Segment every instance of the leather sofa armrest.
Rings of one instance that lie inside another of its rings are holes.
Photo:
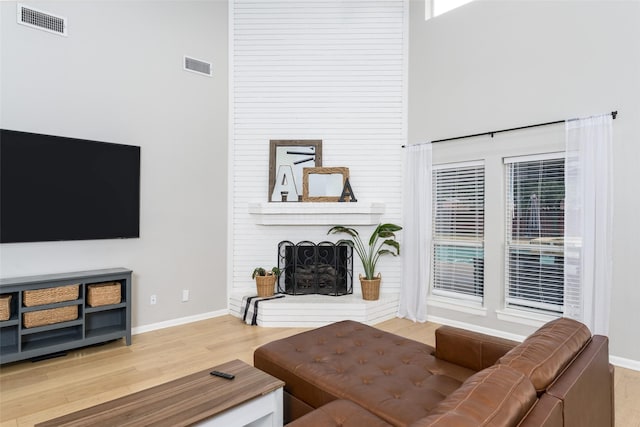
[[[611,397],[611,408],[613,408],[611,412],[611,426],[615,426],[615,389],[614,391],[615,385],[615,369],[614,365],[610,364],[609,363],[610,383],[612,388]]]
[[[436,341],[436,346],[435,357],[442,360],[477,371],[481,370],[493,365],[496,361],[519,343],[514,341],[457,328],[449,326],[442,326],[435,331]]]
[[[594,335],[591,341],[547,390],[547,393],[557,398],[563,402],[564,427],[612,427],[614,418],[613,391],[614,386],[611,368],[608,358],[608,337]]]
[[[518,425],[518,427],[563,427],[563,412],[562,401],[545,393],[541,395],[537,402],[522,421]]]

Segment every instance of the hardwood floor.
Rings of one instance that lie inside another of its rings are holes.
[[[65,357],[38,362],[20,362],[0,367],[0,426],[28,426],[147,388],[237,358],[251,364],[254,349],[265,343],[303,331],[299,328],[266,328],[247,326],[233,316],[223,316],[186,325],[135,335],[131,346],[127,347],[122,340],[99,346],[72,351]],[[640,373],[616,367],[615,388],[617,426],[640,427]],[[434,330],[439,326],[431,323],[421,324],[402,319],[394,319],[375,325],[381,329],[434,345]]]

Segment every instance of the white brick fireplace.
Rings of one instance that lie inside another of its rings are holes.
[[[379,222],[401,223],[402,144],[406,144],[406,109],[408,1],[389,0],[382,9],[373,2],[340,2],[319,0],[305,5],[295,13],[283,2],[272,0],[257,2],[234,0],[230,6],[231,31],[230,44],[230,139],[229,302],[231,311],[236,310],[242,295],[256,292],[251,273],[256,266],[271,267],[277,265],[277,246],[280,241],[337,241],[342,236],[326,235],[332,225],[354,226],[367,237]],[[268,202],[269,140],[322,140],[322,167],[349,167],[349,180],[358,201],[353,203]],[[354,295],[341,297],[303,296],[264,303],[262,323],[268,326],[306,324],[353,318],[371,323],[395,315],[401,275],[401,259],[383,256],[378,265],[383,277],[380,302],[362,301],[358,275],[363,270],[358,259],[354,260]]]

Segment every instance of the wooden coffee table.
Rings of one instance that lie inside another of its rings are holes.
[[[38,424],[36,426],[141,426],[145,425],[162,426],[184,426],[188,425],[209,426],[245,426],[249,424],[253,427],[283,426],[283,382],[239,360],[234,360],[218,366],[196,373],[126,396]],[[236,379],[229,380],[209,375],[211,370],[216,370],[234,374]]]

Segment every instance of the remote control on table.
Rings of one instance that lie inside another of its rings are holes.
[[[235,378],[236,377],[232,374],[227,373],[214,370],[210,372],[210,375],[219,377],[231,380]]]

